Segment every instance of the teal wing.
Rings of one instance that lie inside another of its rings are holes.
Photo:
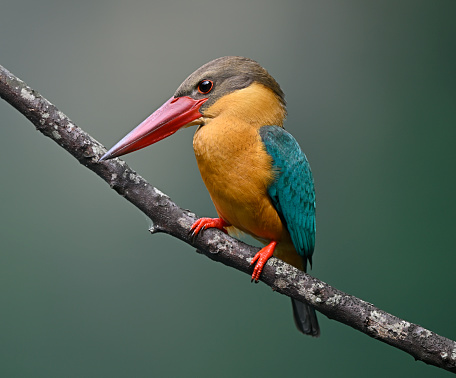
[[[275,179],[268,188],[268,193],[278,213],[290,234],[294,245],[297,251],[303,258],[306,266],[307,261],[312,262],[312,256],[315,245],[316,221],[315,214],[316,210],[315,193],[313,179],[308,161],[294,137],[282,128],[275,126],[265,126],[260,129],[259,133],[267,152],[273,158],[273,167],[276,172]]]

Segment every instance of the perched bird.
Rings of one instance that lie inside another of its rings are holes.
[[[257,281],[266,262],[272,255],[306,272],[307,260],[311,263],[315,242],[315,196],[313,179],[308,161],[293,136],[283,129],[283,124],[286,114],[284,95],[279,85],[267,71],[256,62],[248,58],[229,56],[216,59],[200,67],[185,80],[170,99],[106,153],[100,161],[120,156],[145,147],[171,135],[181,128],[191,126],[198,126],[193,139],[193,147],[201,175],[217,211],[219,218],[202,218],[193,223],[192,230],[194,236],[206,228],[217,228],[225,231],[232,227],[251,235],[266,245],[253,258],[251,264],[255,264],[251,280]],[[316,336],[320,333],[315,310],[307,304],[292,299],[293,311],[296,326],[302,333]]]

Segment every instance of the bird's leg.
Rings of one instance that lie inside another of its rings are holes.
[[[192,237],[194,238],[200,231],[205,229],[208,228],[216,228],[221,230],[226,233],[227,233],[225,227],[230,226],[230,225],[221,218],[201,218],[192,224],[190,231]]]
[[[271,241],[268,245],[264,247],[258,252],[256,254],[253,258],[250,264],[251,265],[253,265],[256,261],[256,264],[254,270],[252,274],[252,281],[258,282],[260,276],[264,266],[270,257],[272,257],[277,243],[276,241]]]

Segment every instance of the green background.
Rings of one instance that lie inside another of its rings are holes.
[[[297,138],[312,165],[317,191],[317,245],[311,274],[346,292],[362,298],[395,315],[455,340],[456,236],[456,1],[152,1],[28,1],[2,1],[0,12],[0,63],[50,100],[84,130],[109,147],[169,98],[185,77],[208,60],[225,55],[243,55],[259,61],[278,80],[287,96],[289,115],[285,127]],[[145,217],[54,143],[38,133],[23,116],[1,100],[0,104],[1,210],[0,237],[0,375],[6,377],[140,377],[152,376],[227,377],[366,377],[437,377],[449,374],[321,315],[321,339],[305,338],[294,329],[289,299],[271,291],[265,284],[252,285],[248,276],[194,253],[191,247],[166,235],[150,235]],[[183,207],[203,216],[216,215],[198,172],[192,149],[192,130],[186,129],[175,136],[125,158],[132,167]]]

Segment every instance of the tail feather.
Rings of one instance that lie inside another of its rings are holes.
[[[292,298],[293,315],[295,324],[299,331],[306,335],[310,335],[317,338],[320,334],[320,330],[316,314],[315,309],[307,303],[298,301]]]

